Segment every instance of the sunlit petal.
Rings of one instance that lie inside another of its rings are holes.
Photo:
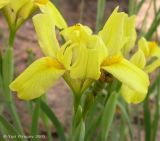
[[[131,89],[125,85],[122,85],[121,87],[121,91],[120,91],[122,96],[125,100],[126,102],[130,104],[131,103],[136,104],[142,102],[145,98],[147,94],[148,93],[139,93],[132,89]]]
[[[58,28],[62,29],[67,27],[67,24],[65,20],[58,10],[53,4],[53,2],[52,4],[49,0],[49,2],[46,3],[48,4],[43,5],[39,4],[41,5],[38,5],[40,9],[42,12],[43,13],[47,14],[48,16],[48,20],[49,18],[51,23],[51,21],[55,23],[55,24]]]
[[[39,14],[33,17],[33,22],[35,27],[36,33],[37,31],[38,40],[41,48],[43,52],[46,56],[56,57],[57,52],[60,48],[56,37],[55,26],[55,24],[51,21],[50,20],[46,14]]]
[[[10,85],[11,90],[16,91],[18,96],[20,99],[29,100],[36,98],[40,96],[46,92],[60,76],[62,76],[65,71],[62,65],[55,59],[53,59],[49,57],[45,57],[38,60],[33,63],[20,75],[13,81]]]
[[[122,58],[122,59],[117,60],[114,62],[110,64],[105,64],[105,61],[102,67],[105,70],[110,73],[120,81],[127,86],[132,89],[139,93],[146,93],[148,89],[149,81],[148,75],[143,71],[137,67],[133,64],[126,60]]]

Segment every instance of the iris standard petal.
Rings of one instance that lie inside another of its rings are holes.
[[[147,94],[148,93],[139,93],[135,91],[132,89],[131,89],[125,85],[124,84],[121,86],[121,90],[120,91],[122,96],[125,100],[127,103],[132,104],[130,103],[135,104],[142,102],[145,98]]]
[[[119,53],[121,48],[122,48],[125,42],[126,42],[124,36],[124,22],[127,15],[126,14],[122,12],[118,13],[118,8],[116,8],[111,15],[105,24],[103,28],[99,33],[99,34],[103,40],[105,44],[108,49],[109,54],[112,55]]]
[[[46,13],[48,15],[48,19],[50,19],[50,21],[54,22],[57,27],[61,29],[63,29],[67,27],[67,24],[65,20],[58,10],[53,4],[54,3],[51,3],[50,1],[48,2],[44,5],[38,4],[39,7],[42,12],[42,13]]]
[[[102,69],[103,69],[110,73],[120,81],[131,89],[132,89],[139,93],[147,93],[149,83],[149,79],[147,74],[143,71],[130,62],[123,58],[118,58],[120,59],[115,59],[111,61],[113,62],[106,60],[107,61],[102,64]],[[112,63],[109,63],[110,62]]]
[[[39,14],[33,17],[33,21],[37,35],[40,46],[43,52],[46,56],[56,57],[57,52],[60,48],[56,37],[55,26],[55,24],[51,21],[50,20],[47,15],[48,14]]]
[[[64,68],[57,60],[50,57],[45,57],[40,59],[39,59],[31,64],[26,70],[13,81],[10,85],[10,89],[17,92],[18,97],[21,99],[27,100],[31,100],[41,96],[43,94],[48,90],[59,77],[63,75],[65,71]]]
[[[142,69],[144,69],[144,68],[146,64],[146,59],[144,54],[142,50],[140,49],[131,57],[130,62],[131,62],[137,66],[138,67]]]
[[[126,41],[126,43],[122,49],[122,50],[125,56],[126,55],[127,55],[134,46],[137,36],[136,31],[135,24],[136,16],[132,16],[130,17],[126,16],[125,18],[124,25],[124,37]]]

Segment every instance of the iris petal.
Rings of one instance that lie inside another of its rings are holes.
[[[18,96],[20,99],[29,100],[34,99],[41,96],[43,94],[48,90],[59,77],[63,75],[65,71],[62,65],[55,59],[53,59],[49,57],[46,57],[39,59],[31,64],[26,70],[13,81],[10,85],[11,90],[16,91]]]

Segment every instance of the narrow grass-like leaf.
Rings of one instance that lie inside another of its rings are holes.
[[[152,132],[151,141],[156,141],[157,134],[159,122],[160,110],[159,101],[160,103],[160,78],[158,78],[157,88],[157,92],[156,99],[155,98],[156,102],[155,106],[156,104],[155,109],[156,107],[154,117],[152,124]]]
[[[145,141],[152,141],[150,140],[151,138],[151,115],[148,105],[149,107],[149,103],[148,100],[149,102],[148,96],[147,96],[143,104],[144,117],[144,121],[145,135]]]
[[[136,13],[137,15],[140,10],[145,1],[146,0],[142,0],[137,4],[136,9]]]
[[[41,100],[40,105],[42,110],[48,117],[52,122],[54,125],[56,129],[60,139],[60,141],[66,141],[66,140],[65,136],[64,131],[61,124],[58,119],[54,113],[46,103]]]
[[[128,12],[130,16],[135,14],[136,5],[136,1],[134,0],[129,0],[129,7],[128,5],[129,12]]]
[[[84,141],[85,131],[85,122],[84,124],[83,120],[82,118],[79,124],[75,130],[74,134],[75,133],[74,135],[73,133],[73,141]]]
[[[118,94],[119,93],[113,92],[110,96],[106,104],[102,115],[101,128],[101,141],[103,141],[107,140],[108,135],[110,127],[111,127],[111,124],[113,120],[114,115],[117,102]]]
[[[2,116],[0,114],[0,124],[4,126],[3,127],[7,130],[9,135],[12,135],[16,138],[11,139],[14,141],[23,141],[23,139],[18,137],[20,134],[7,120]]]
[[[35,103],[35,106],[32,117],[31,132],[30,131],[31,135],[36,136],[34,135],[38,135],[38,124],[40,112],[40,99],[37,99]],[[40,139],[38,138],[32,138],[31,141],[37,141]]]
[[[157,28],[160,24],[160,7],[159,10],[157,12],[157,14],[156,14],[154,19],[148,31],[145,36],[146,39],[149,40],[152,38],[153,34],[157,29]]]
[[[106,0],[98,0],[97,9],[96,25],[96,32],[97,32],[102,28],[104,21],[104,16],[106,4]]]
[[[129,116],[123,104],[119,102],[118,101],[118,105],[121,110],[122,117],[126,122],[128,126],[130,135],[130,140],[133,141],[133,130]]]

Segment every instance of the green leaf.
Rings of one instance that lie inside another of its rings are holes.
[[[160,24],[160,7],[156,15],[155,16],[154,20],[153,20],[151,25],[148,31],[145,36],[146,39],[149,40],[152,38],[153,34],[157,29],[157,28]]]
[[[104,16],[106,4],[106,0],[98,0],[97,9],[96,25],[96,32],[98,32],[102,27],[104,23]]]
[[[136,13],[137,15],[140,10],[142,6],[145,1],[146,0],[142,0],[137,4],[136,9]]]
[[[123,104],[119,102],[118,101],[118,105],[121,110],[122,116],[122,117],[124,120],[124,122],[125,120],[128,126],[130,135],[131,141],[133,141],[133,132],[131,122],[128,114]]]
[[[101,141],[103,141],[107,140],[109,130],[111,126],[111,124],[113,120],[114,115],[117,102],[118,94],[119,93],[113,92],[110,96],[105,106],[104,111],[102,116],[101,127]]]
[[[48,117],[52,122],[54,125],[56,129],[60,139],[60,141],[66,141],[65,134],[64,136],[64,131],[61,124],[58,119],[54,113],[46,103],[41,100],[40,102],[40,106],[42,110]]]
[[[38,135],[38,121],[40,113],[40,99],[37,99],[35,103],[35,108],[33,112],[32,120],[31,129],[31,133],[30,131],[31,135],[35,136],[33,135]],[[31,141],[37,141],[40,139],[38,138],[32,138]]]
[[[81,121],[82,117],[82,107],[79,105],[76,113],[74,117],[73,126],[73,128],[76,128]]]
[[[81,121],[77,127],[75,132],[73,133],[76,133],[72,136],[74,136],[74,141],[84,141],[85,133],[85,122],[84,124],[83,119],[81,119]]]
[[[13,48],[8,48],[4,56],[3,57],[2,67],[3,71],[2,69],[3,73],[2,71],[3,74],[3,78],[4,84],[7,88],[8,87],[13,78]]]
[[[2,124],[4,128],[8,131],[8,134],[13,136],[16,137],[11,140],[13,141],[22,141],[24,140],[20,138],[17,136],[21,135],[8,121],[2,116],[0,114],[0,124]],[[7,136],[6,137],[7,139]]]

